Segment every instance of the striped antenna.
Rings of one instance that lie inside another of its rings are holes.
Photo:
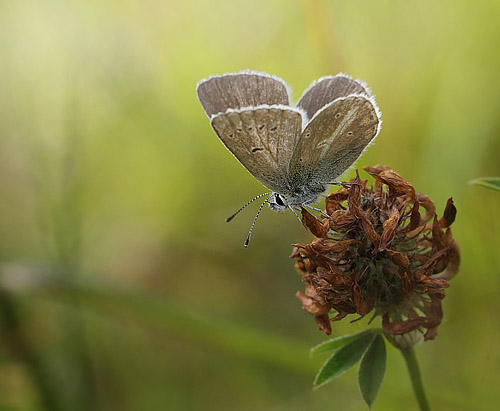
[[[226,222],[230,222],[233,218],[254,201],[257,199],[267,195],[271,195],[273,193],[266,193],[259,195],[254,198],[241,207],[241,208],[232,215],[230,217],[226,218]]]
[[[244,243],[244,247],[247,248],[249,243],[252,232],[259,215],[262,209],[266,203],[268,203],[270,197],[264,201],[261,205],[255,217],[248,234],[246,239]]]

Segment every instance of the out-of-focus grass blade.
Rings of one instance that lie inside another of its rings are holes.
[[[345,345],[367,334],[373,333],[373,329],[368,329],[358,333],[349,335],[342,336],[327,340],[311,348],[310,353],[311,356],[315,356],[323,352],[332,351]]]
[[[146,327],[165,333],[165,336],[176,335],[203,344],[207,344],[237,353],[243,356],[284,368],[300,373],[311,372],[314,366],[307,359],[307,343],[290,339],[275,333],[260,330],[198,311],[192,309],[173,299],[162,298],[116,288],[112,289],[75,285],[78,294],[87,309],[111,316],[118,316],[133,321],[138,321]],[[65,297],[64,288],[60,288],[59,292],[51,292],[50,298],[69,304],[73,303]]]
[[[356,339],[338,350],[327,360],[319,371],[314,382],[314,388],[318,388],[339,377],[357,363],[361,358],[372,341],[374,337],[374,333],[369,333]]]
[[[374,337],[374,338],[362,358],[358,374],[358,382],[360,390],[364,400],[370,409],[376,397],[385,373],[386,363],[386,350],[384,338],[379,334]]]
[[[500,177],[481,177],[483,178],[478,178],[470,181],[470,184],[478,185],[487,188],[492,189],[490,190],[500,191]]]

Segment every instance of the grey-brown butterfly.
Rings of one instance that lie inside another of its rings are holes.
[[[245,242],[247,246],[258,215],[266,203],[275,211],[282,212],[288,207],[296,214],[294,207],[308,207],[318,199],[338,177],[351,167],[365,149],[379,133],[381,125],[380,114],[374,98],[365,84],[344,74],[322,77],[307,88],[295,106],[290,103],[290,87],[279,77],[262,72],[246,70],[239,72],[212,76],[199,82],[197,86],[197,95],[216,133],[225,146],[256,179],[272,191],[256,197],[226,220],[229,221],[252,201],[263,196],[269,196],[260,207]]]

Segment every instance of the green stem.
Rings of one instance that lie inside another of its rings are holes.
[[[401,348],[400,350],[405,360],[412,384],[415,395],[421,411],[430,411],[430,406],[428,400],[426,396],[418,363],[413,347],[409,347],[411,348],[403,349]]]
[[[23,361],[31,372],[34,381],[38,389],[41,403],[40,408],[49,411],[58,411],[63,409],[57,397],[57,392],[50,382],[50,377],[44,367],[40,358],[34,351],[30,342],[22,329],[22,321],[18,306],[14,298],[7,292],[0,289],[0,318],[2,326],[2,343],[9,347],[12,353],[18,360]]]

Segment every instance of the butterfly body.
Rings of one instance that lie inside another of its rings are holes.
[[[226,147],[253,176],[272,192],[266,201],[275,212],[316,202],[319,196],[328,189],[328,185],[347,170],[356,160],[379,132],[381,123],[379,112],[374,99],[366,85],[343,74],[324,77],[313,83],[304,93],[296,105],[290,105],[289,88],[281,78],[264,73],[246,70],[241,72],[211,77],[198,83],[197,90],[198,97],[217,135]]]

